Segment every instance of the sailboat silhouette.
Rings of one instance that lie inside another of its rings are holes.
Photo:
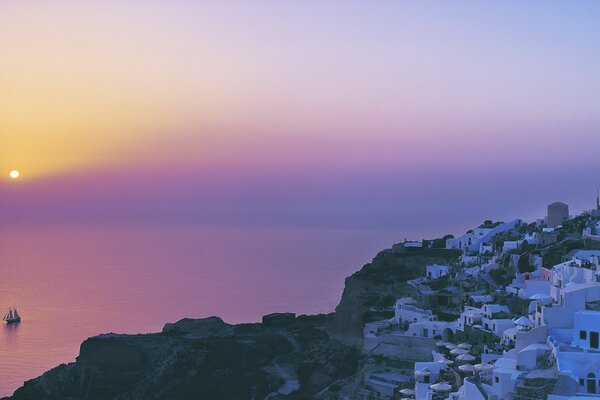
[[[21,318],[15,306],[14,308],[9,308],[9,310],[2,319],[8,324],[21,322]]]

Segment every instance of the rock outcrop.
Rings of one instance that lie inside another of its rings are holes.
[[[160,334],[126,335],[109,334],[93,337],[83,342],[76,363],[59,366],[28,382],[10,398],[17,400],[77,400],[174,399],[276,399],[284,397],[293,399],[326,398],[329,385],[354,375],[360,357],[356,350],[331,340],[325,332],[324,325],[331,316],[300,316],[286,325],[272,328],[257,324],[228,325],[218,317],[196,320],[186,319],[173,324],[167,324]],[[294,389],[291,394],[285,387]]]
[[[355,390],[362,377],[363,360],[358,350],[364,323],[385,317],[397,297],[414,295],[414,290],[406,281],[423,275],[426,264],[452,262],[457,256],[456,252],[439,249],[403,249],[382,251],[358,272],[346,279],[344,293],[334,315],[297,316],[287,313],[266,315],[262,323],[230,325],[215,317],[203,319],[186,319],[165,325],[161,333],[134,335],[105,334],[90,338],[82,343],[76,362],[59,366],[24,384],[10,399],[17,400],[135,400],[140,399],[175,400],[310,399],[330,400],[355,397]]]
[[[416,296],[416,289],[406,282],[424,275],[426,266],[430,264],[441,264],[453,262],[459,257],[460,253],[454,250],[436,249],[402,249],[398,251],[385,250],[381,252],[368,264],[345,280],[345,286],[340,303],[336,308],[334,317],[328,325],[328,331],[332,336],[350,345],[357,346],[362,345],[362,332],[365,323],[391,317],[385,310],[393,305],[397,298],[404,297]]]

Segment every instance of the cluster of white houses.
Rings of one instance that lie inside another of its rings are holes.
[[[475,280],[483,284],[490,281],[490,272],[501,267],[498,260],[519,255],[512,251],[524,243],[538,245],[543,233],[555,233],[568,218],[568,206],[556,202],[548,207],[549,217],[541,223],[545,229],[533,233],[519,228],[525,225],[519,220],[493,226],[476,228],[457,238],[447,239],[446,248],[462,250],[462,256],[456,265],[428,265],[424,276],[409,282],[419,293],[418,298],[401,298],[396,301],[391,319],[366,324],[364,330],[363,353],[414,363],[414,368],[408,372],[406,365],[386,366],[381,371],[374,367],[366,373],[364,389],[360,393],[360,399],[476,400],[527,399],[573,400],[587,398],[600,398],[600,250],[572,249],[559,264],[544,265],[540,256],[530,257],[534,272],[516,273],[511,283],[506,286],[488,285],[489,290],[467,291],[463,282]],[[428,308],[426,299],[441,292],[450,299],[460,299],[460,313],[454,318],[440,318]],[[600,240],[600,199],[597,209],[589,213],[582,238]],[[491,244],[497,235],[516,236],[509,244],[496,248]],[[447,283],[442,290],[432,290],[428,283],[445,278]]]

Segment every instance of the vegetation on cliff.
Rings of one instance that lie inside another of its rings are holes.
[[[438,263],[450,263],[456,261],[460,255],[459,251],[453,250],[426,248],[409,248],[396,250],[384,250],[377,255],[371,263],[365,265],[362,269],[346,279],[344,291],[340,302],[335,311],[335,315],[328,325],[328,331],[334,337],[348,344],[356,346],[360,345],[362,337],[362,331],[365,323],[387,317],[385,308],[393,305],[393,299],[410,296],[416,296],[416,289],[406,282],[424,275],[426,265]]]

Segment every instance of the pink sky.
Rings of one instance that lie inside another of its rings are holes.
[[[462,219],[540,217],[547,202],[563,200],[580,209],[591,206],[598,182],[593,171],[598,168],[600,83],[599,27],[600,6],[593,2],[537,4],[517,2],[491,3],[428,3],[362,2],[225,4],[107,2],[91,4],[66,1],[0,5],[0,51],[3,59],[0,80],[0,171],[21,170],[19,182],[0,181],[0,202],[6,218],[14,220],[189,220],[214,224],[280,224],[384,228],[406,226],[408,231],[444,232],[465,225]]]

